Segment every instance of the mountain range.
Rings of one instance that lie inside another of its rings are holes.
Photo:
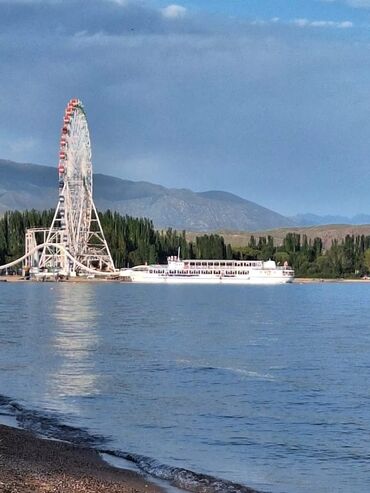
[[[323,215],[323,216],[310,213],[300,214],[290,218],[299,226],[315,226],[337,224],[344,224],[357,225],[370,224],[370,215],[366,214],[359,214],[352,216],[328,215]]]
[[[94,174],[94,201],[99,211],[109,209],[137,217],[149,217],[157,228],[165,228],[170,227],[198,231],[235,230],[246,230],[250,231],[276,228],[293,225],[294,221],[262,206],[227,192],[219,191],[194,192],[187,189],[174,189],[142,181],[138,182],[117,178],[102,174]],[[0,159],[0,212],[17,209],[21,210],[33,208],[40,210],[55,207],[57,200],[57,173],[54,167],[20,163]]]
[[[316,226],[328,224],[370,224],[370,215],[361,214],[353,217],[335,216],[321,216],[313,214],[300,214],[293,217],[286,217],[278,213],[228,192],[217,191],[194,192],[187,189],[176,189],[141,181],[137,182],[118,178],[102,174],[94,174],[94,200],[98,210],[112,210],[136,217],[149,217],[157,228],[171,227],[191,231],[259,231],[298,226]],[[41,210],[55,207],[57,200],[57,173],[55,167],[21,163],[0,159],[0,214],[8,210],[23,210],[32,208]]]

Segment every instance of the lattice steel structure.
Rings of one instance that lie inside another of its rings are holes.
[[[66,108],[61,132],[58,169],[59,185],[59,199],[51,226],[44,241],[45,245],[40,256],[39,269],[52,270],[65,275],[75,275],[86,267],[86,271],[93,269],[109,272],[115,272],[115,267],[101,225],[97,211],[93,201],[93,182],[90,139],[85,111],[81,101],[77,99],[71,99]]]

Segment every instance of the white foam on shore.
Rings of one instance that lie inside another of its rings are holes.
[[[134,463],[123,458],[117,457],[107,453],[101,452],[100,451],[100,455],[102,459],[110,465],[117,468],[133,471],[139,474],[140,474],[140,470]]]
[[[117,457],[108,453],[100,452],[101,458],[110,465],[116,468],[133,471],[140,475],[141,477],[145,478],[142,471],[136,464],[131,461],[125,459],[120,457]],[[171,485],[167,482],[151,476],[148,478],[148,482],[153,483],[159,486],[168,493],[183,493],[186,491]]]
[[[105,453],[98,453],[104,461],[115,468],[127,470],[135,472],[145,479],[145,476],[141,470],[131,461]],[[172,486],[166,482],[154,477],[148,478],[148,482],[153,483],[159,486],[168,493],[184,493],[184,490]],[[24,429],[19,424],[15,416],[0,413],[0,425],[2,425],[18,429]],[[37,433],[34,435],[41,439],[67,443],[72,443],[67,441],[47,436],[42,434]]]

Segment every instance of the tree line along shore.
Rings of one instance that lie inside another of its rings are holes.
[[[329,248],[324,249],[322,238],[308,239],[306,235],[293,232],[288,232],[280,243],[276,243],[271,235],[250,236],[247,244],[238,246],[228,245],[220,234],[202,234],[189,241],[185,231],[179,232],[171,228],[160,231],[155,229],[151,220],[126,216],[108,210],[99,214],[102,226],[116,267],[121,268],[146,263],[166,263],[168,256],[176,254],[179,246],[182,258],[195,259],[211,259],[262,260],[273,259],[281,265],[286,261],[294,268],[296,277],[307,278],[326,278],[330,279],[345,278],[352,279],[361,278],[370,274],[370,235],[348,235],[342,240],[334,239]],[[27,228],[48,228],[52,221],[54,210],[44,211],[7,211],[0,219],[0,266],[22,256],[25,248],[25,232]]]

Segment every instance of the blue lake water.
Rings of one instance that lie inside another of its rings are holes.
[[[324,492],[370,492],[370,284],[338,284],[290,285],[269,287],[237,286],[154,286],[106,283],[0,283],[0,394],[11,397],[24,409],[46,413],[61,422],[106,437],[107,447],[153,458],[159,463],[188,469],[275,493]]]

